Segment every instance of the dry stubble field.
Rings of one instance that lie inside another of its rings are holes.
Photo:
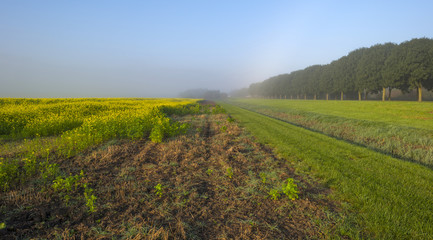
[[[333,231],[334,220],[339,210],[338,204],[329,201],[326,197],[329,191],[311,180],[296,174],[290,162],[274,156],[270,149],[257,143],[226,114],[213,114],[207,113],[171,117],[176,121],[189,124],[188,132],[156,144],[144,138],[135,140],[113,140],[69,158],[57,157],[51,160],[59,165],[59,169],[72,175],[78,175],[82,169],[85,176],[78,181],[92,187],[95,200],[96,211],[90,212],[78,197],[82,192],[82,188],[71,189],[71,200],[65,202],[64,196],[49,187],[39,189],[40,184],[31,181],[16,188],[2,193],[0,200],[2,207],[2,215],[0,222],[6,223],[6,227],[0,230],[1,238],[57,238],[72,239],[76,238],[95,239],[205,239],[232,238],[236,239],[325,238]],[[290,185],[299,197],[285,195],[281,189]],[[287,183],[288,179],[294,179],[294,184]]]

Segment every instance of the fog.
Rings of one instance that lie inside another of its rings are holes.
[[[318,1],[313,3],[286,1],[253,1],[181,2],[115,1],[79,1],[69,2],[47,1],[40,2],[8,1],[0,5],[0,97],[176,97],[181,91],[200,88],[226,92],[248,86],[252,83],[264,80],[272,76],[297,70],[315,64],[326,64],[357,48],[385,42],[399,42],[416,37],[433,37],[433,29],[430,25],[433,20],[429,10],[433,8],[433,2],[390,3],[373,1],[353,2]],[[405,18],[400,18],[404,11]]]
[[[237,79],[223,71],[189,68],[177,68],[169,66],[133,66],[137,63],[132,63],[128,66],[91,64],[85,65],[66,65],[43,63],[21,59],[12,61],[10,57],[8,62],[2,62],[0,73],[2,79],[7,79],[0,89],[0,96],[5,97],[177,97],[181,91],[202,86],[211,89],[220,89],[227,92],[232,88],[241,87],[242,83],[236,86]]]

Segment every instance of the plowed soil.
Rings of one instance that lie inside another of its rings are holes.
[[[56,160],[63,172],[77,174],[83,169],[85,176],[84,181],[95,190],[97,212],[89,213],[82,197],[82,189],[76,189],[68,203],[49,187],[40,191],[37,181],[2,194],[0,201],[4,215],[0,217],[0,222],[6,222],[6,228],[0,230],[0,238],[5,239],[42,238],[87,239],[284,239],[327,238],[335,223],[328,217],[338,210],[338,206],[325,197],[329,191],[310,180],[306,180],[295,173],[291,163],[275,156],[269,148],[257,143],[225,114],[205,114],[177,118],[178,121],[190,123],[188,134],[169,139],[161,143],[154,143],[145,139],[136,141],[120,140],[110,142],[73,158]],[[271,189],[280,187],[288,178],[294,178],[299,190],[299,199],[292,200],[283,194],[275,201],[268,194]],[[160,183],[161,191],[155,188]]]

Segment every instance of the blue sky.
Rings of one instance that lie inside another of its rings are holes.
[[[181,91],[192,88],[205,88],[226,91],[243,87],[281,73],[287,73],[316,64],[326,64],[343,56],[354,49],[387,42],[397,43],[419,37],[433,38],[433,1],[228,1],[33,1],[5,0],[0,2],[0,97],[174,97]]]

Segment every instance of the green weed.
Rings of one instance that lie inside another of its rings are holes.
[[[226,176],[230,178],[230,180],[233,176],[233,171],[232,167],[228,167],[226,170]]]
[[[95,200],[98,198],[96,196],[92,194],[93,190],[93,189],[88,187],[87,184],[84,184],[84,195],[86,202],[86,206],[88,207],[88,211],[89,213],[93,213],[96,212]]]
[[[3,158],[0,158],[0,190],[5,191],[6,191],[17,181],[18,177],[18,172],[19,162],[16,160],[7,160]]]
[[[226,132],[227,130],[227,126],[223,125],[225,126],[220,127],[220,131],[222,132]]]
[[[281,196],[280,191],[279,189],[271,189],[268,194],[271,198],[273,200],[279,200],[277,199]]]
[[[154,185],[155,193],[156,195],[160,197],[162,197],[163,192],[163,188],[164,188],[159,182],[155,187]]]
[[[294,182],[294,180],[293,178],[289,178],[285,181],[288,183],[283,184],[282,188],[282,192],[288,197],[292,200],[294,200],[299,197],[298,196],[297,194],[299,193],[297,186]]]

